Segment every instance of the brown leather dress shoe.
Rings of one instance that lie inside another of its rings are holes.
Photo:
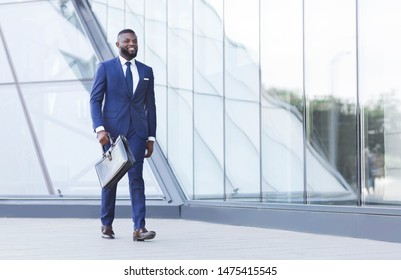
[[[114,239],[114,233],[111,226],[106,226],[102,225],[101,230],[102,234],[102,238],[110,239]]]
[[[149,231],[144,227],[134,231],[133,236],[133,241],[142,241],[149,240],[155,238],[156,234],[157,233],[153,231]]]

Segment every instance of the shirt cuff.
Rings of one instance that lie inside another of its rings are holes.
[[[155,137],[150,136],[149,138],[148,136],[148,141],[153,141],[154,142],[156,140]]]
[[[96,128],[95,130],[96,134],[97,132],[105,130],[103,126],[100,126]]]

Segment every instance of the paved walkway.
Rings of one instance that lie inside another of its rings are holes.
[[[388,260],[401,260],[401,243],[395,243],[353,238],[294,232],[281,230],[225,225],[177,219],[147,219],[147,228],[158,232],[155,240],[143,242],[132,242],[131,220],[127,219],[117,219],[114,224],[116,240],[105,240],[100,237],[100,228],[98,219],[84,219],[0,218],[0,260],[133,260],[137,259],[146,260],[223,260],[227,259],[236,260]]]

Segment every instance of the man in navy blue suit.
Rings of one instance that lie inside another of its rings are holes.
[[[153,231],[148,231],[145,226],[145,215],[146,211],[143,172],[143,166],[144,158],[152,156],[156,132],[156,112],[154,88],[154,78],[152,68],[140,62],[135,59],[138,49],[137,37],[134,31],[130,29],[124,29],[118,33],[116,45],[119,50],[119,56],[99,64],[94,80],[90,98],[90,105],[93,128],[97,134],[98,141],[104,146],[109,144],[108,133],[115,139],[120,135],[124,135],[127,139],[136,162],[128,172],[130,196],[133,214],[133,241],[139,241],[153,239],[157,233]],[[114,232],[112,226],[115,213],[116,193],[117,185],[102,189],[101,210],[101,230],[103,238],[114,239]]]

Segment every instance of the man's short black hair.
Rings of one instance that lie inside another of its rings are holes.
[[[119,32],[117,37],[118,37],[122,34],[129,33],[135,34],[135,32],[131,29],[124,29]]]

